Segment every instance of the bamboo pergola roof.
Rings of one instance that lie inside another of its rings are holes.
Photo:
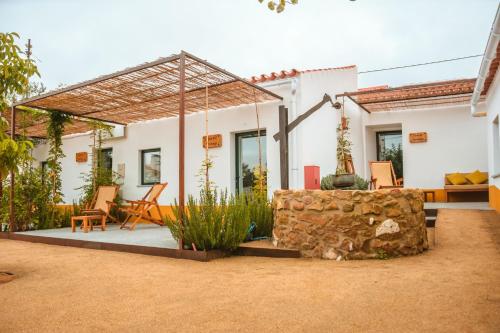
[[[205,110],[206,104],[205,93],[208,86],[208,109],[213,110],[283,99],[282,97],[188,53],[183,51],[178,54],[117,72],[73,85],[15,103],[14,107],[23,106],[40,110],[49,110],[61,112],[84,119],[99,120],[107,123],[125,125],[138,122],[178,116],[179,112],[181,76],[180,59],[183,53],[185,61],[184,66],[185,115]],[[67,126],[65,134],[81,133],[88,130],[88,124],[80,119]],[[26,130],[32,135],[41,137],[45,136],[42,124],[36,124]]]
[[[443,106],[455,104],[462,104],[470,102],[476,79],[463,79],[461,80],[454,80],[404,86],[392,88],[384,86],[371,89],[364,89],[354,92],[348,92],[335,96],[340,97],[344,96],[349,98],[370,114],[371,112],[390,111],[423,108],[431,106]]]

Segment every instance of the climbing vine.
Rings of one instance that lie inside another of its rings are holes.
[[[50,172],[49,181],[51,183],[53,204],[57,204],[62,202],[62,190],[61,171],[62,173],[61,159],[65,157],[62,148],[62,137],[65,125],[70,122],[70,117],[66,114],[58,112],[49,112],[50,120],[47,129],[47,138],[49,146],[49,156],[47,161]]]

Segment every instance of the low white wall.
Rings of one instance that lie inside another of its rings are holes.
[[[368,161],[374,158],[373,151],[376,144],[374,135],[369,135],[372,127],[377,126],[400,125],[402,130],[403,167],[404,171],[405,187],[430,188],[442,188],[444,184],[444,174],[452,172],[469,172],[478,169],[482,171],[488,170],[488,159],[486,147],[487,143],[486,122],[486,117],[474,118],[470,116],[470,105],[462,105],[438,108],[433,108],[366,113],[363,116],[363,123],[366,131],[365,140],[367,160],[365,164],[366,175],[370,176]],[[414,132],[427,132],[428,138],[427,143],[409,143],[409,134]]]

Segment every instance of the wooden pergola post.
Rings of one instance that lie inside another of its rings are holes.
[[[179,64],[179,180],[179,214],[180,219],[179,223],[183,224],[185,209],[185,64],[186,56],[183,50],[180,55]],[[182,236],[179,241],[179,247],[182,251],[183,247]]]
[[[9,205],[9,213],[10,217],[9,222],[9,231],[12,232],[14,231],[15,219],[15,208],[14,204],[15,194],[15,175],[14,171],[11,171],[10,174],[11,186],[10,190]],[[14,106],[12,106],[11,109],[11,139],[14,140],[15,138],[15,131],[16,123],[15,114],[16,110]]]
[[[287,128],[288,124],[288,110],[285,106],[281,105],[279,107],[279,130],[280,152],[280,169],[281,185],[281,189],[289,190],[289,157],[288,134]]]

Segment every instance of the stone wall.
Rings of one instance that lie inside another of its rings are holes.
[[[385,189],[387,190],[363,191],[280,190],[275,192],[273,202],[275,223],[273,233],[276,247],[300,250],[303,256],[338,260],[349,259],[383,258],[420,253],[428,248],[422,191],[411,189]]]

